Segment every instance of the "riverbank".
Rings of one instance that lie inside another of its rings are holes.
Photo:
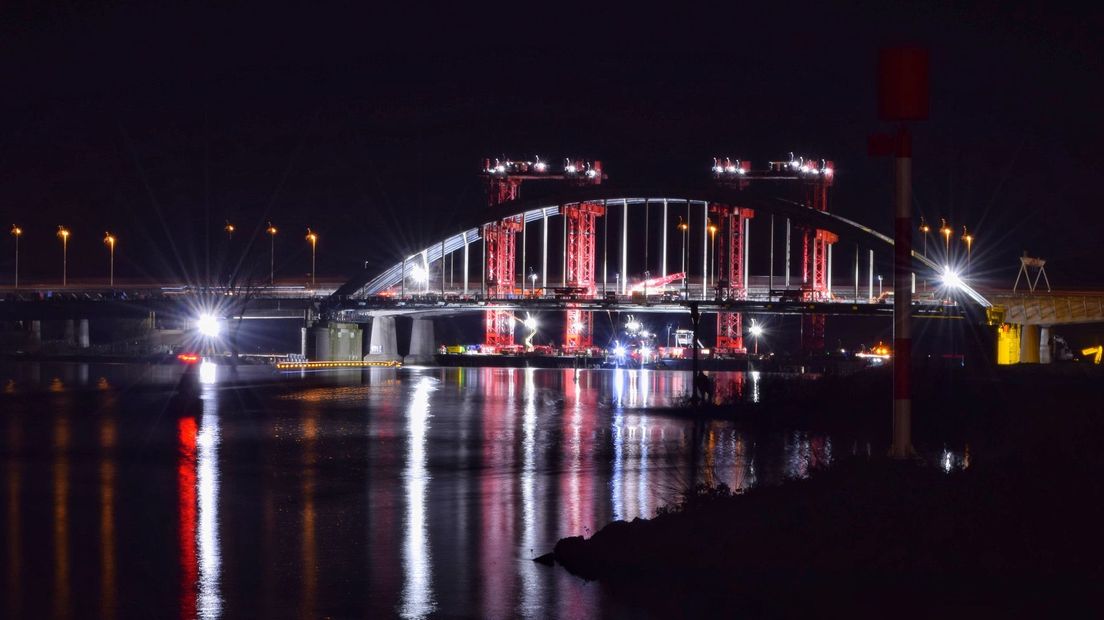
[[[991,434],[973,453],[967,470],[947,475],[937,466],[881,460],[844,462],[809,479],[732,496],[714,491],[691,495],[656,518],[609,524],[589,539],[567,538],[555,544],[554,560],[578,576],[601,581],[613,594],[656,616],[689,616],[707,613],[791,614],[840,610],[913,616],[940,613],[1049,611],[1078,602],[1099,603],[1088,598],[1104,572],[1099,525],[1104,517],[1104,494],[1098,481],[1104,470],[1099,438],[1104,435],[1104,408],[1100,403],[1100,372],[1085,367],[1055,371],[1023,368],[1001,373],[991,382],[960,385],[954,399],[979,408],[973,423]]]

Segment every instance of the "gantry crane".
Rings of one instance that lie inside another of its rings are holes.
[[[753,181],[798,182],[804,185],[806,207],[827,212],[827,190],[833,183],[835,172],[832,161],[797,158],[791,153],[789,160],[769,162],[767,170],[753,171],[750,162],[725,158],[715,158],[712,170],[717,183],[743,190]],[[742,299],[746,294],[745,234],[748,220],[755,215],[752,210],[724,205],[713,205],[710,210],[722,219],[722,266],[717,287],[718,297]],[[802,299],[806,301],[823,301],[829,299],[828,264],[829,246],[837,242],[839,237],[829,231],[807,226],[799,226],[802,236]],[[743,349],[740,313],[718,313],[717,349],[731,352]],[[825,315],[804,315],[802,327],[802,348],[807,351],[823,351]]]
[[[528,180],[563,180],[575,185],[600,184],[605,178],[599,161],[565,160],[562,170],[553,172],[547,163],[537,158],[533,161],[493,160],[485,159],[481,175],[485,181],[489,206],[494,207],[504,202],[519,199],[522,182]],[[524,223],[520,214],[485,225],[483,230],[486,252],[487,298],[513,297],[515,283],[516,233],[522,230]],[[587,269],[577,271],[589,275],[578,281],[587,282],[593,288],[594,256],[594,217],[602,214],[589,208],[576,216],[577,242],[576,254],[588,257]],[[488,310],[485,314],[485,344],[493,347],[512,346],[514,342],[514,319],[512,310]],[[568,315],[568,341],[571,336],[573,322],[570,309]],[[571,224],[572,218],[565,208],[565,215]],[[585,332],[588,344],[590,331],[588,327]],[[589,243],[589,255],[585,250],[584,243]],[[591,321],[587,315],[586,324]]]

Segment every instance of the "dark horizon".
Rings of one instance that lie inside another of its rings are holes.
[[[736,31],[638,17],[621,23],[625,32],[594,40],[564,17],[516,16],[533,34],[502,37],[472,14],[458,14],[454,28],[426,24],[425,16],[376,13],[365,16],[277,14],[276,10],[179,11],[163,8],[73,8],[71,13],[29,10],[4,20],[9,97],[0,106],[0,206],[5,224],[24,227],[20,273],[27,282],[60,276],[59,223],[71,228],[70,278],[96,277],[106,272],[105,230],[118,236],[117,278],[199,278],[208,242],[215,269],[234,267],[251,239],[250,261],[267,265],[266,222],[278,226],[277,272],[289,278],[309,272],[308,226],[319,233],[319,275],[352,276],[366,263],[377,268],[475,219],[486,209],[477,171],[483,156],[601,159],[614,183],[706,184],[715,154],[763,162],[795,153],[834,160],[839,174],[829,209],[888,233],[891,229],[889,164],[866,155],[867,136],[886,127],[875,117],[874,66],[879,45],[902,40],[926,45],[932,53],[932,118],[916,126],[915,214],[937,225],[940,215],[976,234],[975,265],[1011,286],[1022,250],[1047,259],[1051,280],[1058,288],[1104,284],[1098,249],[1104,218],[1094,205],[1094,147],[1101,128],[1097,105],[1101,55],[1092,19],[1022,8],[868,8],[848,13],[797,6],[784,23],[745,14]],[[6,235],[0,270],[6,280],[12,270],[12,238]],[[227,219],[238,228],[229,250],[221,228]]]

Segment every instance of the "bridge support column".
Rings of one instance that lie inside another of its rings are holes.
[[[394,316],[375,316],[372,320],[368,354],[364,358],[365,360],[378,361],[398,361],[402,358],[398,355],[397,342],[397,334]]]
[[[77,326],[77,346],[80,348],[85,349],[90,347],[90,336],[89,319],[79,319]]]
[[[41,321],[37,320],[28,321],[27,342],[27,350],[30,352],[38,352],[41,348],[42,337],[41,336]]]
[[[70,319],[63,320],[63,342],[68,346],[76,346],[76,324],[74,320]]]
[[[362,357],[362,338],[360,328],[354,323],[334,323],[314,328],[314,341],[315,345],[313,359],[317,361],[359,361]]]
[[[412,321],[410,345],[408,354],[404,359],[404,364],[429,364],[435,362],[434,332],[432,319],[418,318]]]
[[[1040,326],[1036,325],[1022,325],[1020,344],[1021,344],[1020,363],[1040,363]]]
[[[1039,355],[1039,363],[1044,364],[1050,364],[1052,361],[1051,348],[1050,327],[1045,326],[1040,328]]]

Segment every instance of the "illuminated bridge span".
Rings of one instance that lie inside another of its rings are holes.
[[[747,312],[803,315],[803,349],[813,352],[823,349],[825,316],[831,314],[890,314],[893,299],[874,298],[874,252],[891,250],[892,239],[854,221],[828,212],[828,194],[836,176],[831,162],[791,158],[756,171],[745,161],[715,160],[712,183],[690,188],[619,188],[608,185],[600,163],[569,162],[556,174],[544,162],[485,162],[482,174],[488,192],[490,217],[407,256],[382,272],[354,279],[337,290],[327,316],[340,321],[373,322],[371,353],[390,354],[394,315],[447,316],[463,312],[484,311],[486,347],[515,347],[516,309],[565,311],[564,352],[591,348],[594,311],[614,308],[639,312],[686,312],[690,303],[717,315],[717,351],[722,354],[744,352],[741,315]],[[553,180],[567,184],[565,191],[547,200],[521,199],[522,181]],[[848,250],[849,290],[833,289],[833,252],[843,242]],[[917,303],[917,314],[959,315],[964,307],[934,299]],[[767,254],[767,274],[750,275],[753,221],[759,231],[756,251]],[[926,279],[940,271],[935,262],[914,252],[916,270]],[[990,302],[960,280],[958,297],[985,308]],[[432,341],[431,323],[415,320],[412,342]],[[866,263],[866,287],[861,287],[860,264]]]

